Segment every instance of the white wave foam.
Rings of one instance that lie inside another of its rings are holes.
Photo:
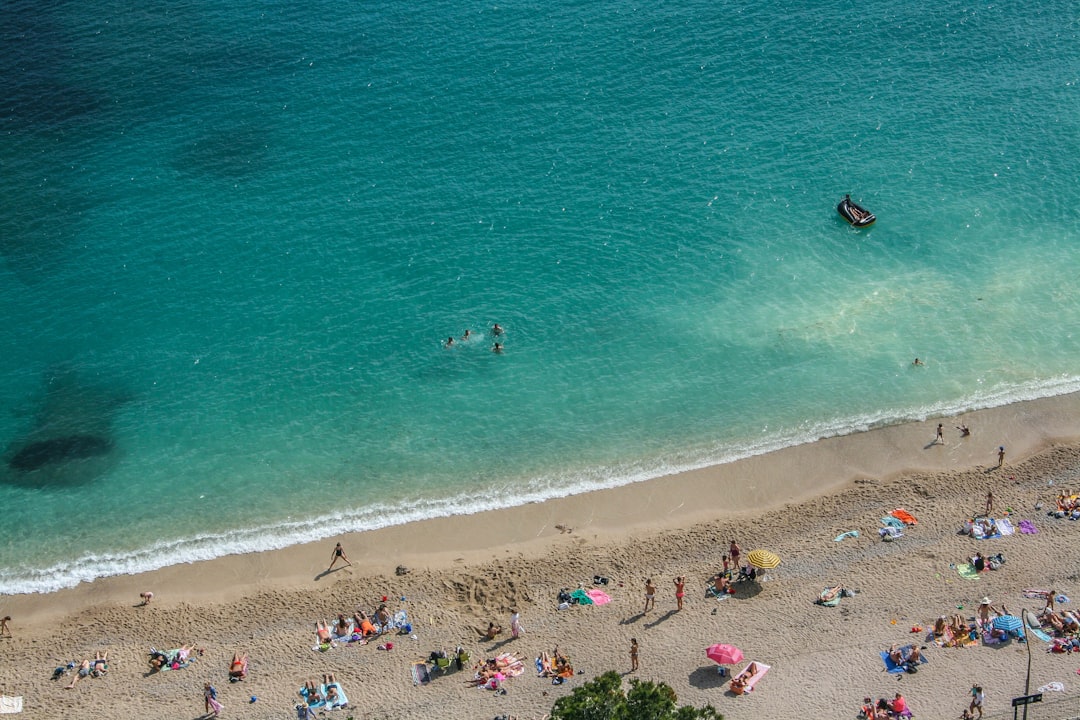
[[[1063,376],[1016,386],[990,389],[961,400],[820,422],[762,437],[737,446],[723,445],[683,457],[675,453],[656,460],[585,469],[572,475],[537,476],[500,491],[489,489],[437,499],[412,499],[398,503],[380,504],[317,518],[291,519],[283,523],[242,529],[222,534],[207,534],[154,543],[133,553],[87,554],[72,561],[43,568],[25,567],[0,569],[0,595],[53,592],[104,577],[145,572],[173,565],[213,559],[228,555],[274,550],[351,532],[371,530],[432,518],[469,514],[527,504],[631,484],[671,474],[731,462],[789,447],[880,427],[918,421],[1080,391],[1080,376]]]

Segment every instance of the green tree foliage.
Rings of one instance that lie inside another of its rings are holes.
[[[678,707],[675,691],[666,684],[631,679],[629,691],[624,694],[620,675],[612,670],[573,690],[571,695],[560,698],[552,708],[551,720],[723,720],[723,716],[710,705],[698,709],[690,706]]]

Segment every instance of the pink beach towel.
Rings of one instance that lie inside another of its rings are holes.
[[[598,589],[590,589],[586,591],[586,595],[597,605],[603,605],[608,604],[611,600],[610,596]]]

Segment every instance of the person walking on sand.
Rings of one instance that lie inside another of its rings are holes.
[[[675,586],[675,595],[677,603],[677,609],[681,611],[683,607],[685,580],[685,576],[679,576],[674,578],[673,582]]]
[[[518,638],[525,632],[520,620],[520,612],[516,609],[511,609],[511,615],[510,624],[511,634],[513,638]]]
[[[646,614],[650,608],[654,607],[656,589],[651,578],[645,580],[645,604],[643,614]]]
[[[153,592],[149,591],[146,591],[139,594],[142,601],[141,604],[143,606],[149,605],[154,597]]]
[[[339,558],[344,561],[346,567],[351,566],[351,563],[347,557],[340,542],[337,542],[332,553],[332,557],[330,565],[327,572],[331,571]]]
[[[216,717],[224,707],[217,699],[217,691],[208,681],[204,686],[204,700],[206,713]]]
[[[630,654],[631,666],[631,672],[636,672],[639,668],[639,648],[637,638],[631,638]]]
[[[993,511],[994,497],[992,490],[987,492],[985,507],[985,515],[990,516]]]
[[[973,718],[976,711],[978,712],[978,718],[982,718],[983,714],[983,707],[985,698],[983,688],[978,685],[974,685],[971,690],[972,699],[969,708],[969,712],[971,712]]]
[[[9,615],[3,617],[0,621],[0,637],[6,637],[11,638],[12,636],[8,623],[13,619]]]
[[[998,451],[998,462],[997,467],[999,468],[1003,466],[1005,457],[1005,450],[1004,446],[999,446]]]
[[[934,442],[936,444],[944,444],[943,429],[943,423],[938,423],[936,430],[936,434]]]

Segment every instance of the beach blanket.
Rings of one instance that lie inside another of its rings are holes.
[[[1015,529],[1011,522],[1008,518],[999,518],[995,522],[998,532],[1003,536],[1013,535],[1015,533]]]
[[[425,685],[429,683],[431,679],[427,664],[424,662],[417,662],[412,664],[411,672],[414,686],[417,685]]]
[[[839,542],[849,537],[854,538],[859,537],[859,530],[853,530],[842,533],[835,538],[834,537],[834,542]]]
[[[601,590],[593,588],[585,591],[585,593],[592,602],[597,605],[604,605],[611,602],[611,597]]]
[[[902,508],[898,508],[890,512],[891,517],[896,518],[905,524],[913,526],[917,524],[917,519],[907,511]]]
[[[1044,600],[1048,598],[1051,591],[1042,589],[1024,589],[1022,592],[1023,597],[1030,599],[1040,599]]]
[[[23,708],[23,696],[0,696],[0,714],[12,714],[21,713]]]
[[[180,649],[174,649],[167,652],[168,661],[160,667],[160,671],[164,671],[186,668],[197,660],[197,655],[193,655],[189,654],[186,659],[181,662],[180,655]]]
[[[733,691],[737,694],[743,694],[752,692],[755,686],[772,667],[760,662],[756,663],[757,670],[754,675],[749,678],[743,687],[741,693],[733,687]],[[746,671],[750,667],[749,663],[739,674]]]
[[[1031,521],[1027,520],[1021,520],[1019,523],[1020,532],[1023,534],[1034,534],[1038,533],[1038,529],[1036,527]]]
[[[966,580],[979,580],[979,571],[975,569],[975,566],[970,563],[965,563],[956,566],[956,573]]]
[[[577,604],[584,605],[591,605],[595,603],[583,589],[580,588],[573,591],[571,594],[572,599],[577,598]]]

